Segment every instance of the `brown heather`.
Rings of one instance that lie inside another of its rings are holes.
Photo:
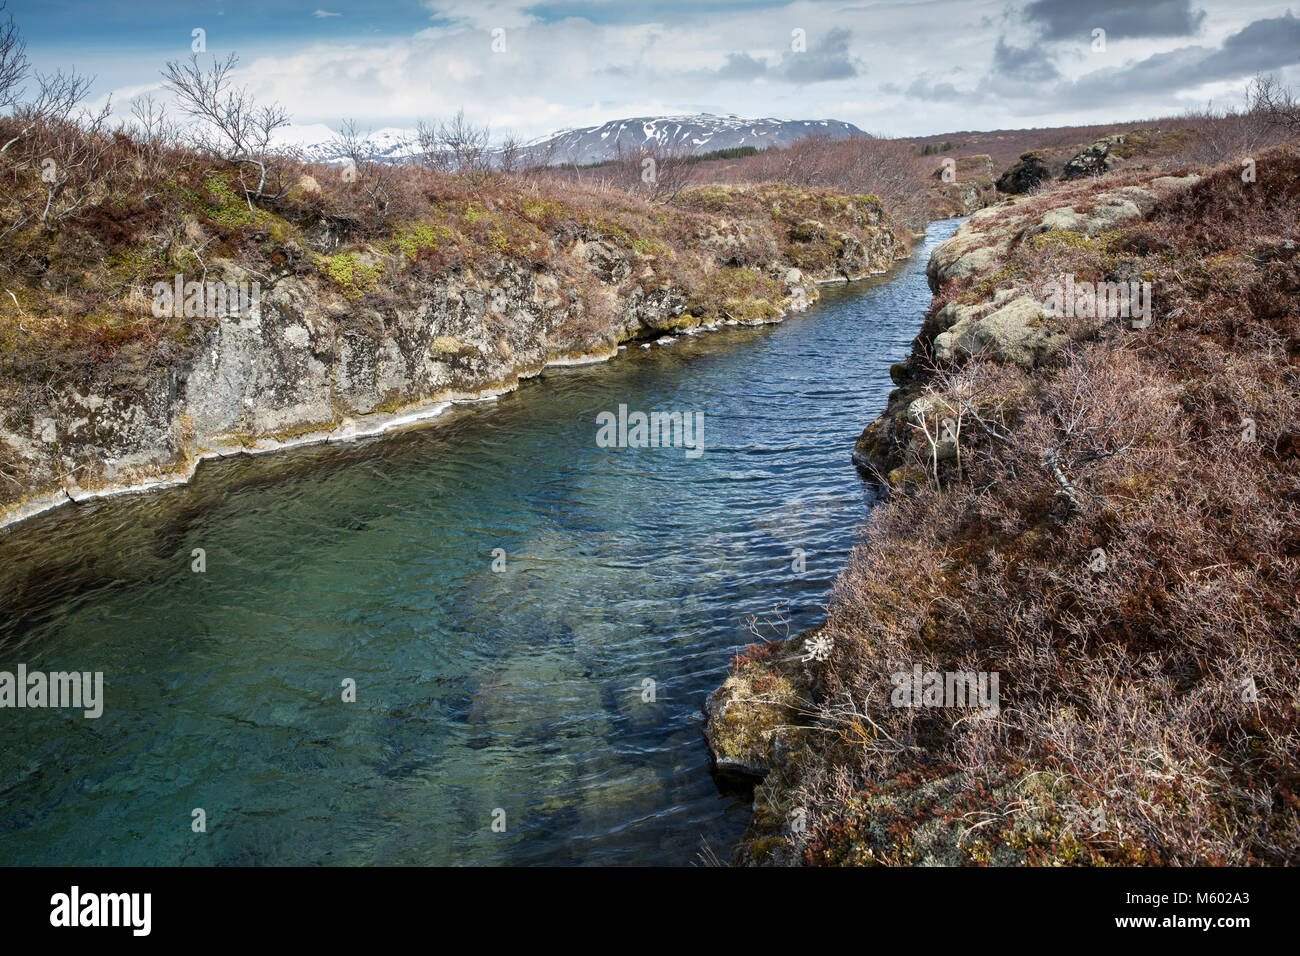
[[[1025,241],[1012,246],[1006,274],[1028,288],[1064,273],[1115,281],[1141,277],[1154,285],[1153,324],[1137,332],[1117,321],[1077,323],[1065,356],[1049,367],[1028,371],[976,359],[959,368],[928,368],[929,391],[961,412],[960,463],[948,461],[874,511],[849,566],[837,580],[824,629],[834,653],[811,672],[805,747],[760,788],[756,823],[740,853],[748,861],[809,863],[1276,864],[1300,862],[1300,257],[1300,150],[1292,144],[1257,155],[1258,182],[1243,183],[1236,161],[1216,169],[1189,191],[1174,194],[1137,224],[1044,251]],[[891,673],[923,671],[998,671],[1001,714],[984,720],[970,710],[891,707]],[[776,833],[793,807],[807,809],[807,834]],[[961,292],[954,282],[936,295],[936,308]],[[1089,569],[1095,548],[1105,550],[1105,571]],[[1069,493],[1044,465],[1059,462]]]

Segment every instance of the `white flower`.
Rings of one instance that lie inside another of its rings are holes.
[[[832,644],[829,638],[820,634],[812,639],[804,640],[804,650],[808,653],[800,659],[804,662],[815,660],[819,662],[824,661],[828,658],[832,648]]]

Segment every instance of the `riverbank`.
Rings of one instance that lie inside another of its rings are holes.
[[[857,442],[853,458],[892,493],[873,513],[850,565],[838,577],[823,624],[790,640],[755,647],[737,658],[732,675],[709,701],[707,735],[719,762],[759,776],[751,825],[733,860],[744,864],[1271,864],[1296,862],[1300,820],[1295,798],[1300,732],[1294,694],[1300,680],[1294,595],[1300,590],[1300,435],[1297,208],[1300,203],[1300,154],[1283,146],[1255,157],[1256,178],[1233,164],[1192,176],[1161,176],[1134,170],[1003,202],[973,215],[929,261],[933,301],[909,357],[890,371],[897,390]],[[1118,315],[1074,294],[1063,313],[1045,307],[1063,287],[1095,294],[1102,285],[1146,290],[1149,313]],[[950,675],[996,683],[993,700],[972,700]]]
[[[423,212],[367,225],[344,211],[308,173],[272,209],[247,208],[223,175],[181,164],[162,186],[161,213],[136,211],[119,233],[101,228],[78,239],[82,247],[31,230],[8,237],[18,264],[44,247],[41,269],[26,287],[8,276],[13,301],[0,304],[0,391],[6,407],[0,429],[0,528],[70,501],[160,487],[188,480],[201,460],[360,437],[425,421],[452,403],[503,395],[550,366],[608,359],[624,344],[727,325],[771,323],[818,300],[818,285],[880,273],[908,253],[910,238],[874,199],[778,186],[693,186],[664,207],[612,190],[596,193],[508,182],[471,184],[453,177],[424,177]],[[252,291],[240,309],[223,297],[218,309],[188,309],[188,282],[199,296],[214,288]],[[156,290],[170,290],[177,275],[183,291],[159,314]]]

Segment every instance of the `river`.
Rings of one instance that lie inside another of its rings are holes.
[[[741,645],[811,626],[874,498],[849,459],[855,437],[886,404],[889,365],[904,358],[930,298],[923,270],[931,248],[956,230],[957,220],[932,224],[911,258],[886,276],[825,289],[818,305],[775,326],[730,329],[643,348],[635,343],[610,363],[554,369],[495,401],[456,406],[428,426],[354,443],[204,463],[187,486],[61,508],[0,534],[0,670],[103,672],[103,715],[91,720],[75,709],[0,709],[0,864],[689,864],[727,855],[749,819],[745,800],[714,785],[701,732],[701,706]],[[703,450],[598,447],[597,415],[623,404],[631,411],[703,412]]]

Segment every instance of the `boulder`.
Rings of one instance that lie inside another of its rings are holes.
[[[706,722],[704,732],[716,773],[725,779],[762,778],[787,757],[800,733],[801,714],[806,708],[808,690],[798,654],[805,640],[815,636],[815,628],[791,640],[770,642],[759,657],[738,664],[730,675],[706,700],[704,707]]]
[[[934,339],[935,356],[942,361],[953,362],[978,354],[982,354],[1027,368],[1040,364],[1068,345],[1069,337],[1054,330],[1050,323],[1052,317],[1033,296],[1020,296],[981,319],[964,317]]]
[[[931,289],[937,292],[945,281],[955,278],[962,278],[989,270],[1005,252],[1010,240],[1008,236],[997,240],[987,234],[962,228],[953,238],[935,248],[927,265],[927,278]]]
[[[1125,142],[1126,137],[1122,134],[1116,134],[1098,140],[1078,153],[1066,163],[1060,178],[1064,182],[1102,174],[1114,168],[1121,159],[1115,152],[1113,148]]]
[[[996,183],[999,192],[1011,194],[1023,194],[1031,191],[1043,182],[1052,178],[1052,174],[1041,152],[1032,151],[1021,155],[1019,161],[1003,173]]]

